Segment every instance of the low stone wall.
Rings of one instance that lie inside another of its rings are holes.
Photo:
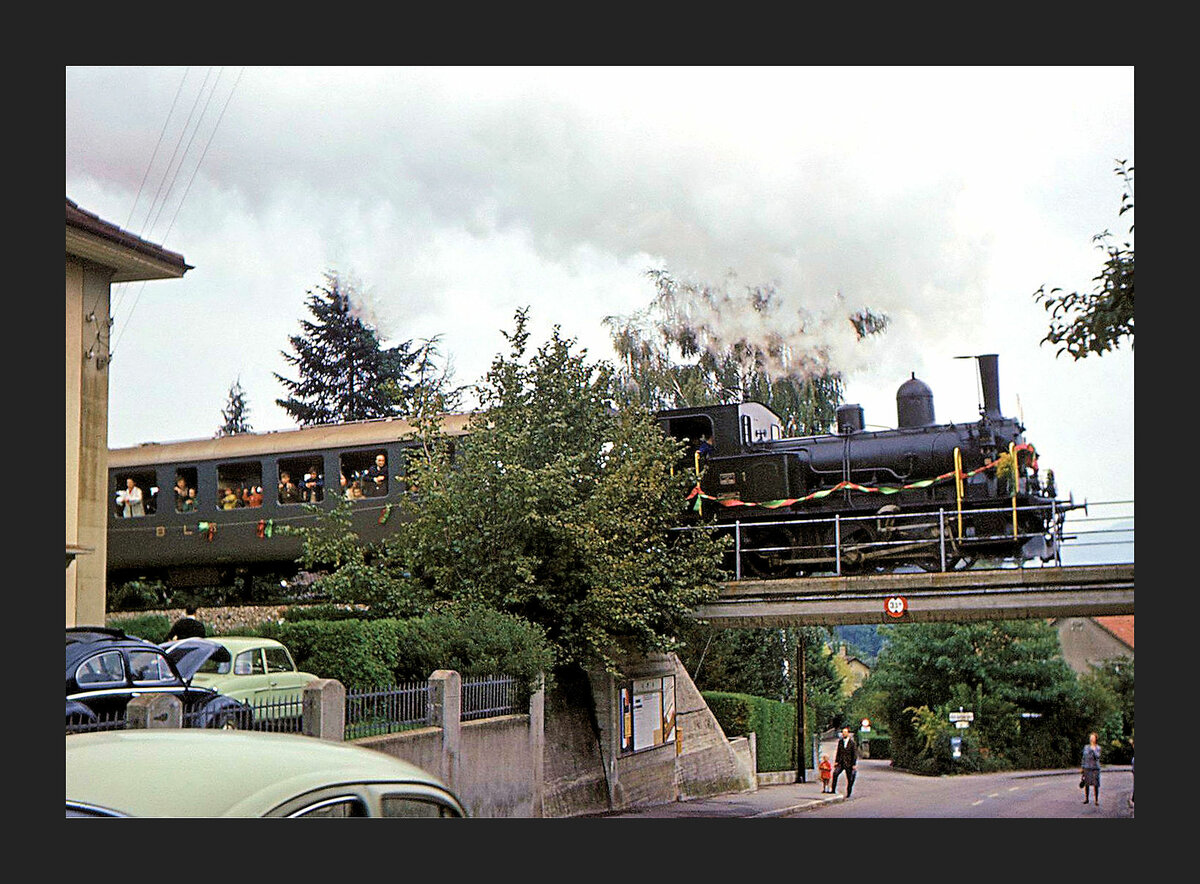
[[[196,615],[199,620],[204,623],[210,634],[234,634],[267,621],[281,621],[286,611],[297,606],[285,604],[281,605],[222,607],[197,607]],[[186,613],[183,608],[164,609],[129,612],[121,612],[109,614],[107,619],[118,627],[122,619],[154,615],[164,615],[172,624]]]

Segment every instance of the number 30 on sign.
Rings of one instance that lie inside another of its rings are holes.
[[[903,617],[907,610],[907,600],[902,596],[892,596],[887,598],[885,606],[885,610],[890,617],[897,618]]]

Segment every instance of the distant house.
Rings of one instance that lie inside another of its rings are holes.
[[[1055,618],[1051,620],[1058,633],[1063,657],[1071,668],[1078,674],[1085,674],[1105,661],[1123,657],[1133,660],[1134,656],[1134,615],[1117,615],[1119,616]]]
[[[871,674],[871,670],[869,666],[857,657],[847,655],[844,643],[833,656],[834,666],[838,673],[843,676],[842,693],[847,696],[853,694]]]

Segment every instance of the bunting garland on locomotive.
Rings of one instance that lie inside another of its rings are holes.
[[[731,569],[738,576],[772,577],[884,571],[907,565],[935,571],[968,567],[980,558],[1056,560],[1065,513],[1076,505],[1056,500],[1052,470],[1040,477],[1036,449],[1023,437],[1025,427],[1002,414],[999,405],[998,358],[992,354],[977,357],[983,394],[979,421],[936,424],[931,390],[913,375],[897,391],[897,429],[866,430],[861,406],[849,403],[838,408],[836,433],[785,438],[781,419],[762,403],[751,402],[670,410],[658,414],[665,432],[688,445],[688,466],[698,479],[689,497],[696,515],[737,531]]]

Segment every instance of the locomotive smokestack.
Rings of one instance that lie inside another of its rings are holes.
[[[978,362],[983,398],[983,406],[982,413],[985,417],[999,419],[1001,415],[999,395],[998,354],[983,354],[976,357]]]

